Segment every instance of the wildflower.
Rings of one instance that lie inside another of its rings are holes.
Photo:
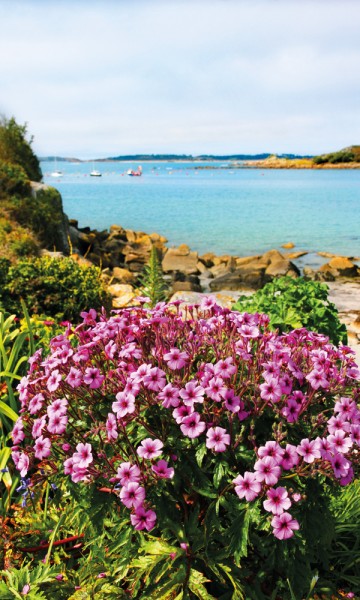
[[[172,413],[173,416],[175,420],[178,424],[182,423],[183,419],[188,416],[189,416],[194,413],[194,409],[192,405],[181,405],[177,407],[176,407]]]
[[[180,390],[180,395],[185,405],[192,405],[195,403],[204,403],[204,390],[201,386],[197,385],[196,380],[192,380],[186,384],[185,389]]]
[[[260,392],[261,398],[269,402],[275,403],[279,401],[281,397],[282,393],[281,385],[279,384],[278,380],[274,379],[269,379],[259,386],[261,393]]]
[[[316,458],[320,458],[321,454],[319,446],[319,442],[315,440],[310,441],[307,437],[306,439],[303,439],[297,447],[297,453],[302,456],[304,461],[308,463],[313,463]]]
[[[40,418],[34,420],[32,430],[32,434],[33,438],[36,438],[40,436],[44,427],[45,427],[46,421],[46,417],[45,415]]]
[[[179,393],[179,389],[171,384],[169,382],[162,390],[158,395],[158,400],[162,400],[162,404],[165,408],[176,407],[180,404]]]
[[[81,384],[83,379],[82,374],[80,370],[75,368],[76,367],[71,367],[69,372],[65,380],[73,389],[78,388]]]
[[[109,441],[118,439],[118,433],[116,419],[115,415],[112,413],[108,413],[108,415],[106,423],[106,427],[107,437]]]
[[[312,388],[316,390],[320,388],[321,387],[325,389],[329,386],[329,382],[326,378],[323,371],[319,371],[315,369],[315,370],[311,371],[306,377],[306,378],[309,382]]]
[[[23,479],[25,477],[28,471],[30,462],[29,459],[28,455],[26,453],[22,452],[19,456],[16,465],[17,469],[20,471],[20,475]]]
[[[137,453],[141,458],[152,460],[150,459],[156,458],[161,455],[163,446],[161,440],[156,439],[154,440],[150,438],[147,438],[142,441],[140,446],[137,449]]]
[[[205,430],[206,426],[204,422],[200,420],[200,414],[194,411],[192,414],[184,418],[181,423],[180,428],[183,434],[190,438],[196,438]]]
[[[185,366],[188,360],[189,356],[186,352],[182,352],[177,348],[171,348],[169,352],[164,355],[164,359],[167,363],[168,367],[173,370],[179,370]]]
[[[136,482],[131,482],[124,486],[123,486],[120,492],[120,498],[122,502],[127,508],[136,507],[142,504],[145,498],[145,489]]]
[[[39,394],[34,395],[32,399],[30,401],[28,406],[30,414],[35,414],[41,409],[45,399],[43,394],[41,393],[37,393]]]
[[[134,482],[139,482],[141,473],[139,468],[137,465],[133,465],[129,462],[124,462],[119,465],[117,472],[116,479],[119,479],[122,486],[124,486]]]
[[[173,478],[174,474],[174,470],[172,467],[168,467],[168,462],[164,460],[161,460],[151,467],[154,473],[160,478],[170,479]]]
[[[273,528],[273,532],[274,536],[281,540],[288,539],[294,535],[294,531],[299,529],[299,524],[297,520],[292,518],[291,514],[284,512],[280,515],[275,515],[272,520],[271,524]]]
[[[51,374],[47,381],[47,387],[50,393],[57,390],[60,384],[62,377],[58,370],[54,370]]]
[[[285,470],[289,470],[291,469],[298,464],[299,460],[299,456],[297,452],[296,446],[295,446],[291,444],[287,444],[283,452],[280,465]]]
[[[214,370],[215,374],[220,376],[223,379],[227,379],[231,377],[232,375],[236,373],[237,369],[237,367],[233,364],[233,360],[232,357],[229,357],[224,360],[221,360],[217,362],[214,366]]]
[[[213,427],[208,430],[206,436],[207,437],[206,444],[206,448],[212,449],[216,452],[222,452],[226,450],[226,446],[230,444],[230,436],[224,428],[218,427]]]
[[[148,372],[145,376],[143,382],[144,382],[144,386],[150,390],[155,391],[160,391],[164,388],[166,384],[166,380],[164,371],[159,368],[155,367],[154,368],[150,368]]]
[[[112,403],[112,409],[116,414],[118,418],[122,418],[129,414],[133,413],[135,410],[135,398],[132,394],[123,392],[116,393],[116,400],[118,401]]]
[[[256,472],[256,477],[258,481],[264,481],[266,485],[275,485],[280,477],[281,470],[277,463],[273,458],[269,456],[265,456],[264,458],[259,460],[255,462],[254,468]]]
[[[36,439],[34,446],[35,452],[35,457],[41,460],[44,458],[49,456],[51,451],[51,443],[50,439],[46,438],[43,438],[43,436],[41,436]]]
[[[269,441],[263,446],[259,447],[258,452],[258,456],[261,458],[268,456],[272,457],[276,462],[277,464],[281,463],[284,453],[284,451],[278,443],[274,441]]]
[[[289,508],[291,505],[291,501],[288,495],[286,488],[282,487],[272,488],[267,491],[267,497],[268,499],[263,502],[263,505],[266,510],[276,515],[279,515]]]
[[[346,437],[346,433],[344,431],[338,430],[333,435],[329,435],[327,439],[333,452],[339,452],[345,454],[349,451],[353,443],[351,437]]]
[[[234,413],[238,412],[240,409],[244,407],[244,402],[240,401],[239,397],[235,395],[233,389],[227,389],[224,395],[224,404],[228,410]]]
[[[62,399],[58,399],[51,403],[47,408],[47,413],[49,417],[49,419],[53,417],[58,415],[60,416],[66,414],[68,401],[64,398]]]
[[[61,434],[65,432],[67,423],[69,418],[65,415],[54,414],[51,418],[50,418],[48,423],[47,428],[50,433],[59,434]]]
[[[12,439],[14,444],[19,444],[23,439],[24,441],[25,435],[23,429],[23,423],[21,418],[19,418],[16,422],[11,433]]]
[[[346,477],[351,466],[350,461],[345,458],[342,453],[337,453],[329,459],[334,471],[335,477],[342,478]]]
[[[205,389],[207,396],[217,402],[220,402],[224,397],[227,391],[227,389],[222,378],[220,377],[213,377],[208,383],[207,387]]]
[[[98,368],[95,368],[89,367],[85,369],[85,373],[83,379],[85,384],[89,385],[90,389],[95,389],[99,388],[102,384],[105,378],[100,372]]]
[[[89,443],[83,444],[85,443],[78,443],[76,447],[77,452],[73,453],[73,459],[74,463],[78,468],[83,469],[87,468],[90,463],[93,462],[92,449]]]
[[[239,475],[232,481],[235,485],[235,491],[239,498],[245,498],[248,502],[252,501],[257,497],[260,492],[261,488],[261,483],[257,479],[255,474],[250,472],[245,471],[244,475]]]
[[[149,532],[155,526],[156,520],[156,513],[152,510],[146,510],[143,506],[139,506],[135,508],[135,513],[130,515],[130,519],[132,524],[136,530],[141,530],[145,529]]]

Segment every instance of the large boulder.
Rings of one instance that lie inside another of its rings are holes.
[[[198,261],[198,253],[191,251],[186,245],[182,245],[178,248],[172,248],[168,249],[162,261],[162,268],[165,273],[175,271],[179,271],[186,274],[194,274],[198,273],[198,269],[197,265]]]
[[[331,269],[337,271],[338,275],[342,277],[355,277],[359,275],[359,270],[355,264],[346,257],[335,257],[330,260],[328,264]]]

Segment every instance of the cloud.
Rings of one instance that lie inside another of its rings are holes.
[[[2,34],[0,38],[0,55],[7,58],[0,63],[0,111],[27,122],[35,138],[35,148],[40,154],[56,153],[88,156],[135,152],[255,152],[276,148],[280,151],[315,152],[328,150],[324,145],[333,141],[343,146],[358,142],[360,137],[358,102],[360,87],[356,75],[360,57],[358,30],[360,7],[358,2],[346,0],[342,2],[242,0],[155,0],[84,2],[77,0],[59,2],[0,0],[2,12]]]

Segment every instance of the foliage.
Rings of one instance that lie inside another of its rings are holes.
[[[252,313],[261,312],[269,315],[271,328],[277,328],[281,332],[288,332],[292,329],[303,327],[327,335],[332,343],[347,343],[346,325],[340,323],[336,306],[328,300],[329,287],[325,284],[307,280],[301,277],[294,279],[287,276],[275,279],[251,296],[241,296],[233,307],[234,310],[245,311]]]
[[[6,212],[1,216],[1,210],[0,212],[0,257],[2,256],[14,261],[19,257],[28,256],[37,256],[39,252],[39,244],[33,233],[6,216]]]
[[[40,258],[19,260],[15,265],[9,267],[7,273],[3,273],[7,263],[1,263],[3,267],[2,272],[3,285],[0,291],[0,300],[5,310],[11,313],[19,314],[21,297],[25,299],[30,313],[42,314],[62,320],[76,321],[80,310],[84,310],[91,306],[98,308],[109,305],[109,299],[102,285],[97,267],[84,267],[70,258],[54,258],[45,256]]]
[[[144,268],[144,271],[140,280],[142,295],[149,298],[149,306],[154,307],[157,303],[165,300],[167,295],[168,287],[163,277],[163,274],[156,247],[152,244],[149,262]]]
[[[2,117],[0,120],[0,159],[21,166],[30,180],[39,181],[42,179],[42,175],[39,161],[31,147],[33,139],[27,140],[27,124],[20,125],[16,122],[14,116],[9,119]]]
[[[268,318],[263,315],[238,314],[216,306],[211,299],[204,299],[201,310],[192,306],[182,315],[178,303],[157,306],[152,310],[140,307],[116,312],[110,319],[92,310],[82,314],[83,323],[73,330],[70,326],[50,342],[50,355],[44,360],[38,350],[31,360],[29,374],[18,384],[22,413],[13,430],[13,456],[26,490],[36,494],[49,484],[68,488],[71,496],[79,501],[72,518],[91,519],[93,534],[84,541],[98,573],[107,564],[108,585],[121,587],[117,597],[172,599],[176,598],[231,599],[301,598],[308,593],[311,580],[319,593],[334,591],[332,578],[326,578],[334,527],[329,497],[336,484],[347,485],[358,471],[360,434],[357,380],[360,376],[349,349],[332,347],[324,336],[301,330],[282,335],[268,330]],[[85,589],[72,597],[88,597],[90,559],[82,572]],[[50,544],[68,519],[65,514],[57,517]]]
[[[27,196],[30,192],[30,186],[29,179],[23,168],[19,165],[8,162],[0,159],[0,198],[3,198],[9,195]]]
[[[360,146],[352,146],[336,152],[335,152],[317,156],[313,157],[313,162],[318,165],[329,163],[332,164],[337,164],[353,162],[360,162]]]

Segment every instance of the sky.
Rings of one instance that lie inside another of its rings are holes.
[[[271,152],[278,153],[320,154],[360,143],[360,0],[26,0],[0,0],[0,114],[28,124],[28,132],[34,136],[33,148],[37,154],[90,158],[142,153],[226,154]]]

